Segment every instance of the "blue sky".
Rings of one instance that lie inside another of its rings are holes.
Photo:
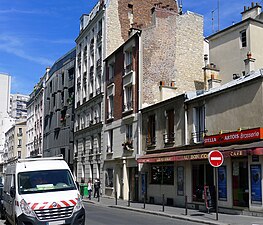
[[[79,18],[84,13],[89,13],[92,8],[96,4],[97,0],[0,0],[0,72],[9,73],[12,77],[12,93],[30,94],[34,86],[45,72],[45,68],[51,65],[58,59],[75,46],[75,40],[79,32]],[[183,11],[190,11],[195,12],[204,16],[204,36],[212,34],[212,10],[215,10],[214,23],[214,29],[216,30],[218,26],[216,9],[218,0],[183,0]],[[241,13],[244,5],[249,6],[252,0],[220,0],[220,29],[230,26],[233,22],[237,22],[241,20]]]

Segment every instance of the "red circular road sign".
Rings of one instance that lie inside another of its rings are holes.
[[[223,164],[224,158],[221,152],[217,150],[212,150],[214,151],[210,151],[208,155],[208,159],[210,164],[211,164],[211,166],[215,167],[219,167]]]

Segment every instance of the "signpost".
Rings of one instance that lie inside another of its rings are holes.
[[[211,151],[208,155],[209,164],[215,168],[215,172],[216,188],[216,199],[215,203],[216,207],[216,220],[218,220],[218,167],[220,167],[223,163],[224,160],[223,155],[220,151],[216,150],[213,151]]]

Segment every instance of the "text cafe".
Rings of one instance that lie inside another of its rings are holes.
[[[143,164],[142,171],[142,189],[147,195],[147,199],[155,203],[162,203],[162,196],[165,192],[165,199],[167,204],[178,205],[184,206],[184,196],[188,195],[188,202],[195,204],[196,207],[204,207],[204,186],[210,187],[212,192],[215,184],[215,171],[208,161],[208,155],[211,150],[219,150],[224,156],[224,164],[218,168],[218,191],[219,207],[228,208],[248,209],[252,211],[263,211],[262,194],[262,184],[263,146],[263,128],[256,128],[236,132],[232,132],[216,135],[204,136],[204,145],[202,148],[187,150],[173,151],[162,153],[156,153],[144,155],[137,159],[138,163]]]

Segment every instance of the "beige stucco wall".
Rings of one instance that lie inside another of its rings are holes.
[[[209,45],[210,63],[215,63],[220,70],[220,74],[219,79],[222,79],[222,84],[229,82],[233,79],[233,74],[236,73],[242,75],[242,72],[245,71],[245,66],[244,59],[246,59],[249,50],[252,54],[252,58],[256,58],[255,65],[255,70],[263,67],[263,58],[262,54],[263,42],[261,41],[263,37],[263,25],[259,23],[253,22],[249,23],[245,21],[244,23],[230,29],[209,39]],[[241,47],[240,36],[240,31],[247,30],[247,47]]]

